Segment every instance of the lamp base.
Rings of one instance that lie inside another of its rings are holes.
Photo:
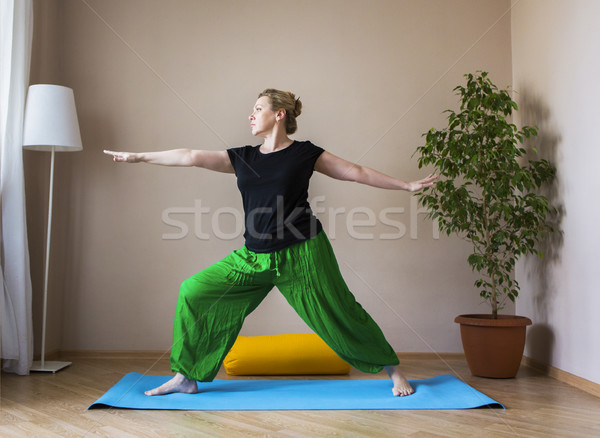
[[[33,361],[32,366],[30,369],[31,372],[50,372],[55,373],[60,370],[72,364],[72,362],[54,361],[44,361],[43,366],[41,361]]]

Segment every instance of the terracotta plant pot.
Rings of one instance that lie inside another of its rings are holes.
[[[526,335],[526,326],[533,323],[528,317],[505,315],[498,315],[498,319],[492,319],[492,315],[484,314],[476,314],[474,315],[460,315],[455,318],[455,322],[460,324],[461,337],[467,362],[472,374],[479,377],[500,378],[510,378],[515,377],[518,371],[524,350]]]

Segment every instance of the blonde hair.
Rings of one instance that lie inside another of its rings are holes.
[[[271,107],[271,110],[276,111],[280,109],[284,109],[286,113],[285,121],[286,133],[289,134],[293,134],[297,129],[297,125],[296,118],[301,114],[302,106],[302,102],[293,93],[274,89],[266,89],[258,95],[258,98],[265,96],[269,98]]]

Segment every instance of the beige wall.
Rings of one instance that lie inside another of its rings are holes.
[[[562,235],[555,235],[544,247],[544,261],[530,260],[519,267],[518,278],[522,285],[522,295],[517,304],[518,313],[531,316],[535,323],[529,330],[526,354],[535,359],[600,384],[600,330],[597,323],[597,310],[600,306],[597,282],[598,250],[600,243],[597,221],[600,213],[598,172],[597,165],[600,159],[600,143],[598,136],[600,89],[597,82],[600,75],[600,31],[596,23],[600,13],[600,3],[595,0],[562,1],[558,0],[523,0],[515,4],[512,13],[513,78],[522,110],[523,122],[540,126],[538,148],[543,156],[555,162],[558,170],[558,181],[547,193],[560,209]]]
[[[168,350],[179,282],[243,244],[241,236],[231,240],[218,239],[210,222],[219,208],[232,207],[241,212],[241,202],[233,176],[199,170],[115,164],[101,152],[104,148],[138,151],[183,147],[218,149],[259,142],[249,132],[247,117],[259,91],[267,87],[290,89],[301,97],[305,106],[295,139],[310,139],[334,154],[409,180],[425,176],[411,156],[429,127],[444,125],[443,110],[456,105],[452,90],[467,72],[487,69],[500,87],[511,83],[510,13],[508,0],[422,1],[235,1],[63,0],[44,10],[36,3],[35,82],[56,81],[74,88],[85,151],[58,156],[57,209],[53,248],[60,257],[53,260],[52,309],[50,349]],[[487,312],[472,284],[474,279],[466,262],[469,246],[455,238],[433,238],[433,225],[418,214],[409,194],[375,189],[313,176],[310,197],[322,196],[320,217],[329,233],[345,278],[358,299],[377,320],[397,351],[461,352],[458,329],[453,320],[458,313]],[[244,334],[299,332],[308,330],[275,290],[246,322]],[[385,241],[380,235],[398,231],[376,219],[377,226],[356,228],[355,232],[375,234],[373,239],[355,239],[344,224],[353,208],[371,209],[377,216],[388,207],[404,208],[404,212],[388,216],[407,227],[404,237]],[[161,220],[167,209],[193,208],[197,201],[212,211],[202,216],[202,230],[211,236],[205,241],[195,235],[192,213],[171,216],[186,223],[191,231],[183,239],[170,240],[163,237],[178,231]],[[43,158],[28,158],[28,188],[43,187]],[[42,258],[39,228],[44,221],[32,220],[32,259]],[[30,217],[43,217],[43,194],[29,203]],[[221,215],[221,233],[235,232],[233,216]],[[45,50],[59,53],[57,58],[46,56]],[[333,209],[346,209],[344,214],[332,215]],[[39,288],[39,269],[35,269],[36,283]]]
[[[31,274],[33,294],[33,317],[35,353],[39,355],[41,340],[44,269],[44,259],[48,193],[48,185],[50,174],[50,154],[24,150],[26,201]],[[54,207],[56,214],[53,224],[52,260],[49,284],[48,316],[46,346],[46,351],[54,351],[60,347],[62,335],[61,321],[63,317],[64,281],[64,259],[68,246],[55,239],[62,238],[64,228],[72,212],[64,210],[64,203],[69,201],[69,189],[65,184],[64,176],[67,171],[68,154],[58,154],[55,169],[55,189]],[[50,83],[63,84],[59,58],[61,53],[59,38],[59,0],[34,1],[34,30],[30,77],[30,83]]]

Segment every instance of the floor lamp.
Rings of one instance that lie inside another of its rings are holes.
[[[50,254],[53,196],[55,152],[82,151],[82,145],[75,105],[73,90],[66,87],[55,85],[38,84],[29,87],[25,112],[23,148],[33,150],[51,152],[50,176],[46,242],[43,302],[43,317],[41,355],[41,361],[34,361],[30,371],[55,372],[71,364],[71,362],[51,361],[45,361],[45,354],[47,302]]]

